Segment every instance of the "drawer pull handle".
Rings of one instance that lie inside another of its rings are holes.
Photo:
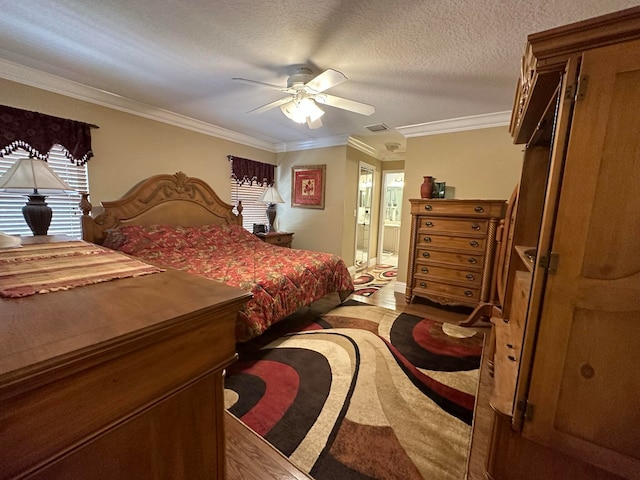
[[[428,273],[429,271],[427,267],[422,267],[421,270],[422,273]]]
[[[426,288],[427,286],[426,282],[420,282],[420,287],[422,288]]]
[[[431,238],[427,236],[425,236],[424,239],[423,239],[425,243],[429,243],[431,242]]]
[[[432,206],[427,204],[428,205],[424,205],[426,206],[424,207],[426,211],[430,211],[432,210]]]
[[[425,221],[425,226],[428,227],[433,227],[433,223],[431,221],[427,221],[426,223]]]
[[[471,256],[468,260],[468,262],[472,264],[476,264],[477,262],[476,258],[472,257]]]
[[[430,256],[429,252],[423,252],[423,257],[427,258],[431,257]]]
[[[480,226],[477,224],[472,224],[471,228],[474,230],[480,230]]]
[[[470,297],[474,296],[473,295],[473,293],[471,291],[467,290],[464,292],[465,296]]]
[[[515,356],[511,355],[510,354],[507,358],[512,361],[515,362],[516,360]]]
[[[479,213],[483,213],[484,212],[484,208],[480,206],[478,206],[474,208],[475,212]]]
[[[474,240],[469,242],[470,246],[474,247],[478,247],[479,245],[479,243],[478,242]]]
[[[474,275],[470,274],[468,274],[467,273],[466,278],[471,281],[475,279]]]

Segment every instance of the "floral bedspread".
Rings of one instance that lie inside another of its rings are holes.
[[[238,342],[244,342],[259,335],[274,323],[330,293],[338,292],[342,300],[353,291],[353,283],[344,261],[338,256],[326,253],[280,247],[263,242],[240,226],[232,225],[210,225],[199,227],[142,226],[130,225],[110,231],[103,245],[161,266],[176,268],[252,292],[253,296],[240,312],[236,326],[236,338]]]

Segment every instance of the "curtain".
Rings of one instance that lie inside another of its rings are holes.
[[[22,148],[28,152],[31,157],[47,160],[49,152],[55,143],[63,148],[65,156],[76,165],[83,165],[92,157],[90,128],[96,128],[96,126],[77,121],[65,119],[30,111],[0,105],[0,157],[15,152],[18,148]]]
[[[232,163],[232,169],[231,178],[241,185],[246,183],[252,186],[254,182],[259,186],[269,186],[273,185],[275,178],[275,165],[260,162],[244,158],[228,155],[227,157]]]

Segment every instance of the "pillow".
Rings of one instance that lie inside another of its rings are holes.
[[[135,255],[142,251],[152,248],[169,249],[191,248],[192,244],[187,237],[187,227],[160,225],[152,225],[148,226],[136,225],[126,225],[118,228],[108,230],[103,246],[126,253],[131,255]]]
[[[160,225],[152,225],[144,227],[141,233],[146,238],[153,242],[154,245],[161,248],[189,248],[192,246],[187,237],[188,227]]]

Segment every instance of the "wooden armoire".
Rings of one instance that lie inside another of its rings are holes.
[[[491,319],[495,342],[492,354],[494,378],[490,400],[494,415],[486,467],[487,478],[497,480],[581,479],[640,479],[640,6],[528,36],[510,127],[515,143],[526,144],[521,180],[509,206],[498,257],[497,284],[500,302]]]

